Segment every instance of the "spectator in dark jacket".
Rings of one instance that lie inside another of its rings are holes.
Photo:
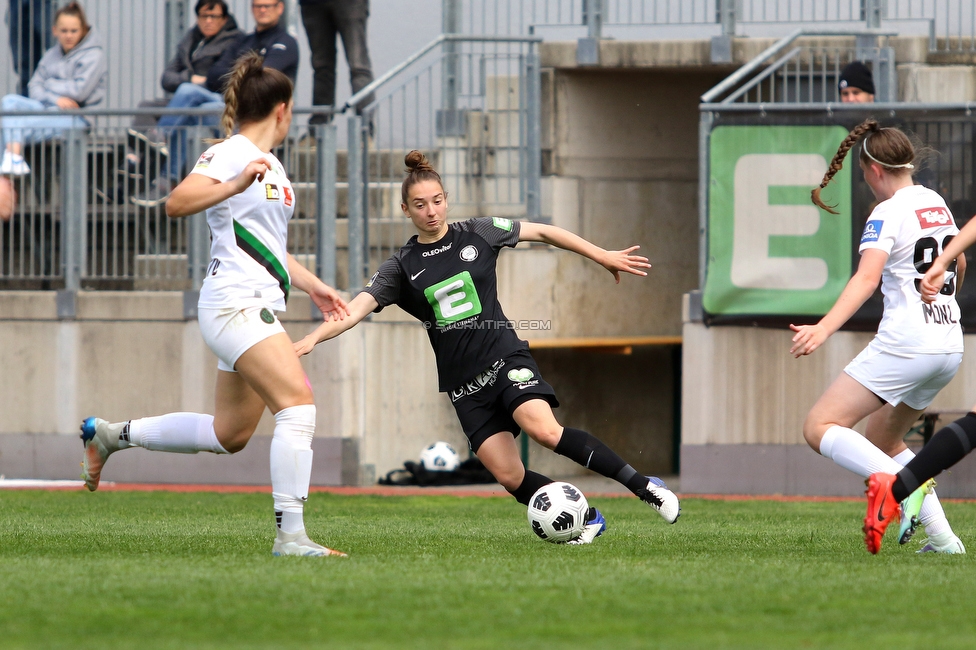
[[[195,9],[197,24],[189,30],[177,46],[177,52],[164,71],[161,80],[162,87],[166,92],[175,93],[181,84],[189,82],[204,87],[210,69],[227,49],[237,44],[242,35],[233,16],[228,13],[228,8],[224,0],[198,0]]]
[[[244,54],[254,51],[264,57],[264,67],[274,68],[284,73],[294,82],[296,78],[299,60],[297,41],[289,35],[280,21],[284,11],[284,0],[252,0],[252,11],[255,21],[255,32],[239,39],[236,45],[227,48],[216,62],[209,68],[205,86],[181,84],[170,103],[170,107],[222,109],[224,77],[230,72],[238,58]],[[137,206],[150,207],[162,205],[172,189],[180,180],[186,160],[186,147],[174,142],[171,137],[168,173],[159,176],[145,192],[131,199]],[[203,117],[164,116],[159,123],[160,127],[171,127],[202,123],[209,126],[218,126],[219,113]],[[184,129],[177,129],[180,134],[186,133]]]

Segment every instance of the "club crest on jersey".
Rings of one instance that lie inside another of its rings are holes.
[[[265,183],[266,197],[267,201],[280,201],[280,192],[278,186],[270,183]]]
[[[941,207],[936,207],[917,210],[915,211],[921,228],[924,229],[949,225],[954,225],[953,219],[947,208]]]
[[[478,249],[473,245],[468,245],[461,249],[459,256],[461,260],[467,262],[471,262],[478,258]]]
[[[861,242],[862,244],[868,242],[875,242],[879,240],[880,235],[883,225],[883,220],[869,220],[866,224],[862,235]]]
[[[195,166],[204,168],[208,167],[214,156],[214,153],[203,153],[198,160]]]
[[[284,204],[290,208],[293,204],[293,194],[291,188],[285,186],[282,188],[284,196]]]

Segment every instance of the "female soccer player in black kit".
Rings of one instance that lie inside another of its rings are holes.
[[[610,252],[556,226],[496,218],[478,218],[451,224],[447,222],[447,196],[439,175],[418,150],[406,155],[407,175],[402,185],[402,209],[419,233],[381,265],[364,289],[348,304],[349,314],[343,321],[326,322],[294,346],[300,356],[309,353],[316,344],[334,337],[354,326],[369,314],[394,303],[423,323],[436,357],[440,390],[449,394],[469,444],[493,476],[522,504],[527,506],[534,493],[552,480],[524,468],[514,440],[521,428],[536,442],[598,473],[618,481],[658,512],[669,523],[675,523],[680,511],[677,498],[658,478],[642,476],[597,438],[584,431],[560,426],[551,409],[559,404],[551,386],[543,380],[526,344],[510,328],[496,296],[496,260],[499,250],[526,241],[542,242],[578,253],[604,266],[619,281],[620,271],[645,277],[648,259],[632,254],[638,247]],[[605,522],[599,512],[592,508],[586,527],[575,543],[589,543],[605,529]]]

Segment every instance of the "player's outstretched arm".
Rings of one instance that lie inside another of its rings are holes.
[[[883,270],[889,255],[880,249],[867,249],[861,256],[857,271],[848,283],[829,312],[817,324],[798,326],[791,324],[790,329],[797,333],[793,336],[790,353],[796,358],[809,354],[818,348],[852,316],[876,290],[881,279]]]
[[[288,268],[292,285],[307,293],[323,315],[325,321],[336,320],[343,320],[348,314],[348,307],[346,303],[336,290],[322,282],[319,278],[300,263],[290,254],[288,254]]]
[[[270,168],[268,161],[262,157],[249,163],[237,177],[224,182],[196,173],[191,173],[173,189],[166,202],[165,206],[167,215],[174,218],[184,217],[204,211],[247,189],[256,180],[262,180],[265,174]]]
[[[361,292],[347,304],[347,316],[341,320],[333,320],[325,321],[311,333],[299,341],[294,343],[294,348],[299,357],[309,353],[316,344],[335,337],[356,325],[378,306],[376,299],[370,294],[366,292]]]
[[[521,222],[519,240],[541,242],[577,253],[596,262],[608,270],[619,284],[620,279],[619,273],[624,272],[640,276],[647,276],[645,269],[652,267],[647,258],[631,254],[640,248],[635,245],[623,250],[615,251],[608,251],[571,232],[556,226],[531,222]]]

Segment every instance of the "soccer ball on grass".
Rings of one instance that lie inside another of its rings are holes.
[[[531,498],[528,509],[528,521],[533,530],[541,539],[555,543],[563,543],[576,538],[581,534],[586,523],[586,518],[589,508],[586,498],[578,488],[567,482],[554,482],[540,488]]]

